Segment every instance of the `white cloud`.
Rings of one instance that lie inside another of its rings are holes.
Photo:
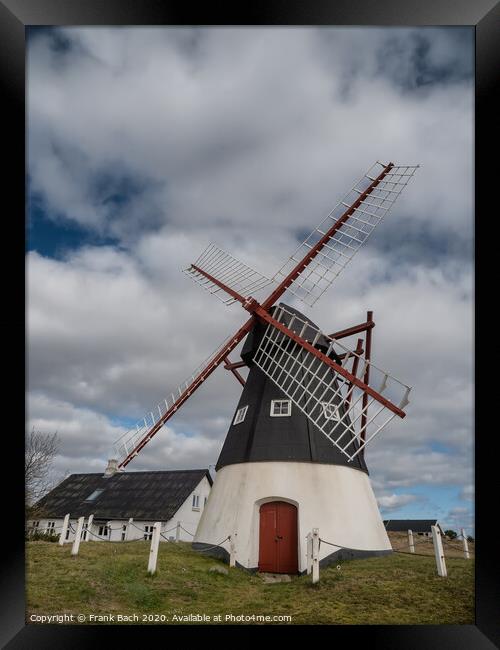
[[[378,497],[379,506],[385,511],[391,511],[396,510],[415,501],[418,497],[412,494],[392,494],[390,495]]]

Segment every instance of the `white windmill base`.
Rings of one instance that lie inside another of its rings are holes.
[[[229,559],[230,541],[223,538],[231,535],[236,553],[235,558],[237,566],[252,570],[258,569],[259,548],[260,505],[273,501],[286,501],[296,506],[298,525],[298,565],[300,574],[306,571],[306,535],[318,527],[321,539],[340,545],[336,547],[321,543],[319,557],[321,566],[342,558],[360,557],[390,553],[392,548],[382,521],[369,478],[364,472],[343,466],[305,462],[281,462],[271,461],[227,465],[217,472],[210,495],[201,517],[193,542],[193,548],[224,559]]]

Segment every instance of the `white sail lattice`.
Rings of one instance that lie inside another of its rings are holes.
[[[388,212],[414,174],[419,165],[414,166],[394,166],[362,201],[353,213],[327,241],[323,247],[294,281],[288,290],[310,306],[314,305],[369,237],[375,228]],[[385,167],[383,163],[377,162],[369,169],[346,195],[302,243],[272,279],[278,282],[283,281],[320,239],[324,237],[331,227],[374,181]]]
[[[272,283],[273,281],[242,262],[212,243],[203,252],[193,265],[183,271],[203,288],[214,295],[226,305],[230,305],[236,302],[235,298],[228,294],[220,287],[193,267],[198,267],[207,273],[243,296],[246,297]]]
[[[122,434],[113,444],[113,458],[120,461],[127,457],[164,416],[168,411],[172,409],[176,410],[176,403],[183,394],[192,386],[195,379],[201,375],[201,381],[203,381],[203,372],[211,366],[212,361],[221,350],[226,347],[234,336],[229,336],[180,384],[131,428]]]
[[[274,326],[269,324],[254,356],[253,361],[336,447],[352,461],[362,450],[396,415],[393,411],[350,381]],[[280,305],[273,318],[300,336],[307,332],[307,339],[313,346],[322,345],[325,354],[334,360],[336,354],[345,354],[341,366],[348,369],[349,361],[358,358],[355,376],[362,381],[368,364],[370,368],[370,387],[401,410],[408,402],[410,388],[336,340],[323,334],[317,327],[305,318]]]

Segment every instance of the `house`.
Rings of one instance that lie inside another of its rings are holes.
[[[437,525],[442,535],[444,534],[438,520],[433,520],[421,519],[423,520],[414,519],[412,520],[384,520],[384,525],[387,532],[402,532],[407,533],[409,529],[415,534],[428,537],[432,536],[431,526]]]
[[[70,475],[36,504],[37,519],[28,520],[28,530],[60,534],[65,515],[69,514],[70,525],[64,538],[69,542],[73,541],[78,517],[85,517],[82,539],[100,541],[124,541],[138,539],[151,539],[154,522],[162,522],[162,541],[178,539],[185,541],[192,541],[211,490],[212,479],[208,470],[204,469],[192,470],[121,472],[110,474],[95,473]],[[90,515],[94,515],[89,529],[88,524]]]

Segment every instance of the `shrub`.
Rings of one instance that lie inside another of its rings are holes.
[[[59,534],[53,533],[48,533],[44,531],[36,531],[32,532],[26,531],[25,536],[25,541],[38,541],[55,542],[59,541]]]

